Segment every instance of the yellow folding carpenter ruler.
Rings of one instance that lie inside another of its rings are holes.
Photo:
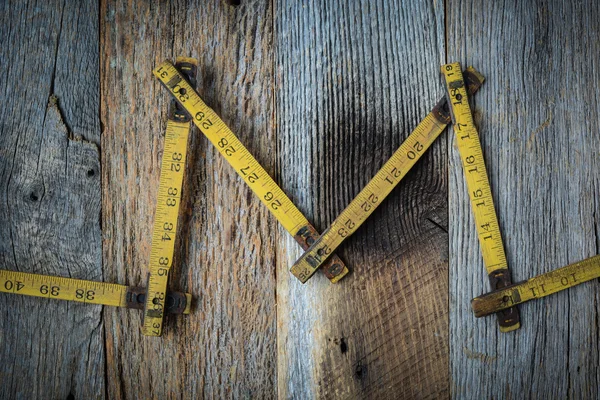
[[[184,77],[169,61],[165,61],[154,70],[154,74],[191,116],[194,123],[211,142],[275,217],[300,245],[303,249],[307,249],[318,236],[317,232],[300,211],[285,194],[283,191],[212,109],[208,107]],[[334,283],[338,281],[349,272],[347,268],[335,254],[323,268],[325,275]]]
[[[137,309],[143,309],[146,295],[146,288],[132,287],[116,284],[29,273],[5,270],[0,270],[0,292],[21,295],[94,304]],[[166,295],[166,312],[170,313],[189,314],[192,296],[187,294],[169,291]]]
[[[173,99],[170,104],[164,143],[156,209],[153,228],[152,243],[149,265],[148,292],[145,301],[143,334],[149,336],[160,336],[162,332],[169,273],[172,266],[176,239],[183,178],[186,162],[191,116]],[[177,58],[176,66],[194,87],[197,68],[197,60],[189,58]]]
[[[452,117],[456,140],[462,163],[484,262],[490,282],[492,290],[503,288],[511,284],[505,253],[495,209],[478,133],[473,120],[468,98],[465,81],[459,63],[442,65],[441,70],[445,80],[445,84]],[[513,307],[497,314],[501,332],[508,332],[520,328],[520,319],[517,307]]]
[[[486,294],[473,299],[471,304],[474,313],[476,317],[482,317],[508,309],[522,303],[547,296],[597,278],[600,278],[600,254],[582,261],[542,274],[530,279]]]
[[[143,334],[153,336],[160,336],[162,332],[164,313],[190,313],[192,295],[167,291],[169,271],[172,265],[182,187],[182,182],[186,158],[188,137],[190,129],[190,118],[186,111],[173,101],[170,107],[166,133],[154,226],[147,288],[130,287],[115,284],[11,271],[0,270],[0,292],[82,302],[89,304],[97,304],[140,309],[144,309],[144,321]],[[196,73],[196,60],[178,57],[177,66],[193,83]]]
[[[303,284],[313,275],[316,270],[342,242],[355,232],[391,192],[437,138],[451,121],[446,99],[444,96],[434,108],[419,124],[391,157],[357,196],[335,220],[332,224],[297,261],[290,270]],[[469,90],[473,95],[479,88],[485,78],[470,66],[465,72],[465,77]]]

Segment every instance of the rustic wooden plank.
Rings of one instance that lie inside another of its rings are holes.
[[[0,56],[3,72],[0,82],[0,188],[0,268],[86,279],[102,279],[100,219],[100,163],[97,145],[100,135],[98,69],[98,6],[94,0],[79,4],[56,1],[13,1],[0,4]],[[3,316],[0,320],[0,398],[100,398],[105,396],[103,326],[101,307],[2,294],[0,301]]]
[[[448,6],[448,60],[471,64],[479,68],[488,79],[475,101],[476,116],[513,279],[522,280],[598,253],[598,160],[600,145],[595,135],[599,130],[600,106],[597,85],[600,75],[598,57],[600,46],[598,24],[600,13],[598,3],[589,0],[577,2],[546,1],[514,2],[453,1]],[[450,344],[452,395],[457,398],[598,398],[600,387],[599,307],[600,287],[595,281],[520,307],[523,328],[510,334],[499,334],[494,317],[475,320],[469,306],[470,298],[489,290],[480,254],[458,154],[450,139],[449,233],[450,239]]]
[[[444,141],[434,144],[433,148],[356,234],[339,251],[354,273],[336,285],[331,285],[323,276],[316,275],[302,286],[287,270],[301,253],[294,241],[282,232],[278,252],[278,393],[280,398],[428,398],[443,396],[448,391],[447,222],[446,146]],[[280,1],[276,6],[277,83],[276,100],[281,185],[320,230],[326,228],[377,171],[434,105],[443,92],[439,80],[439,64],[443,61],[444,35],[443,2],[398,4],[394,1],[336,1],[306,4]]]
[[[199,92],[206,102],[218,113],[269,172],[274,172],[276,144],[272,122],[273,75],[272,38],[272,8],[270,3],[256,0],[233,8],[220,1],[197,1],[154,4],[144,1],[133,1],[126,5],[116,1],[103,1],[101,7],[101,116],[104,126],[102,138],[104,261],[107,277],[129,284],[143,284],[146,279],[167,105],[170,97],[152,76],[151,69],[166,58],[189,56],[199,58]],[[175,266],[171,287],[190,291],[198,299],[190,317],[168,318],[163,338],[146,338],[141,335],[141,314],[106,310],[108,397],[145,398],[249,398],[271,398],[275,396],[276,362],[275,253],[275,221],[201,133],[193,129],[184,188],[186,206],[180,220],[179,259]]]

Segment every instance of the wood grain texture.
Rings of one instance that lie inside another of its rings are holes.
[[[97,145],[100,136],[99,113],[97,4],[92,1],[79,5],[56,1],[13,1],[0,4],[0,56],[3,72],[0,82],[0,188],[0,268],[84,279],[102,280],[100,219],[100,163]],[[105,396],[103,329],[101,307],[2,294],[0,298],[0,361],[0,398],[67,398],[70,394],[76,398],[100,398]]]
[[[375,212],[359,231],[340,248],[340,253],[354,273],[335,286],[316,274],[305,286],[290,275],[289,268],[300,254],[296,245],[284,232],[279,236],[277,285],[278,323],[278,394],[280,398],[432,398],[445,395],[448,388],[448,319],[447,276],[446,149],[444,141],[435,144],[406,179]],[[443,61],[444,33],[442,1],[425,4],[384,1],[334,1],[315,4],[279,1],[276,6],[276,107],[280,170],[282,187],[319,230],[325,229],[379,169],[443,94],[438,78],[439,64]]]
[[[276,144],[272,120],[273,77],[272,38],[273,15],[270,3],[256,0],[233,8],[219,1],[179,1],[157,5],[142,1],[129,2],[103,1],[101,8],[101,25],[102,135],[104,264],[107,277],[123,283],[140,284],[145,282],[151,242],[151,232],[169,95],[152,76],[152,69],[165,59],[187,56],[199,59],[198,87],[203,100],[215,110],[270,173],[274,172]],[[190,317],[167,318],[163,338],[141,337],[141,313],[106,310],[108,394],[110,398],[274,398],[276,377],[275,222],[268,211],[200,132],[194,128],[191,136],[184,187],[183,211],[180,220],[179,240],[171,287],[192,292],[197,301]]]
[[[597,139],[600,113],[597,84],[600,78],[599,5],[593,1],[568,2],[556,1],[509,2],[452,1],[447,10],[448,36],[448,60],[475,65],[488,79],[475,100],[475,112],[513,280],[522,280],[598,253],[598,204],[600,143]],[[450,345],[452,396],[458,398],[591,398],[600,397],[600,342],[599,307],[600,287],[597,280],[520,307],[522,328],[510,334],[499,334],[495,318],[473,319],[469,299],[489,290],[483,267],[458,153],[450,141],[449,201],[450,271]]]
[[[459,0],[408,3],[389,0],[308,2],[247,0],[235,9],[220,1],[126,2],[108,0],[77,3],[29,0],[0,2],[0,58],[4,71],[0,80],[0,268],[136,285],[145,285],[168,99],[167,93],[152,76],[151,69],[166,58],[189,56],[199,58],[199,91],[319,230],[325,229],[377,171],[442,94],[438,65],[450,60],[477,67],[488,79],[473,102],[513,280],[521,280],[599,253],[599,207],[600,107],[597,84],[600,79],[600,8],[593,0],[520,2]],[[354,273],[335,286],[319,274],[303,286],[288,272],[301,250],[195,127],[190,144],[176,261],[171,288],[193,292],[197,300],[191,316],[168,317],[162,339],[141,336],[142,314],[134,311],[5,295],[0,296],[0,398],[435,398],[450,395],[456,398],[600,398],[600,288],[597,281],[521,306],[522,330],[500,335],[494,318],[474,319],[469,299],[489,290],[454,137],[445,133],[369,220],[339,251]]]

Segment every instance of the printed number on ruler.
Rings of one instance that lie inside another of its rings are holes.
[[[451,100],[451,104],[455,121],[454,125],[457,141],[468,189],[482,250],[485,267],[490,272],[497,269],[507,269],[507,264],[493,200],[478,134],[474,125],[470,108],[460,69],[460,64],[448,64],[443,67]]]
[[[0,292],[11,294],[46,298],[67,301],[74,301],[88,304],[92,304],[139,309],[143,309],[143,304],[140,299],[145,292],[144,289],[109,283],[53,276],[5,270],[0,270]],[[168,312],[189,314],[191,301],[191,295],[171,291],[168,295],[170,304]]]
[[[150,258],[150,276],[148,284],[148,293],[144,315],[144,334],[151,336],[161,336],[169,271],[172,265],[175,244],[177,233],[177,226],[182,187],[183,174],[186,164],[187,144],[190,128],[189,122],[177,122],[170,120],[167,123],[158,196],[152,240],[152,248]]]
[[[288,232],[296,233],[300,228],[308,223],[306,219],[254,158],[234,134],[216,114],[213,110],[206,105],[177,71],[174,66],[167,62],[155,69],[155,74],[181,103],[191,115],[194,122],[247,183],[269,209]]]
[[[525,302],[547,296],[597,278],[600,278],[600,255],[581,261],[535,277],[530,279],[478,297],[472,300],[472,307],[476,317],[481,317],[499,312]]]
[[[497,218],[490,186],[478,133],[473,120],[464,81],[459,63],[443,65],[441,68],[453,118],[457,144],[460,155],[475,222],[484,263],[492,288],[504,287],[511,283],[502,239]],[[518,309],[514,308],[505,312],[497,314],[501,332],[507,332],[518,329],[521,325]]]
[[[167,61],[154,70],[155,75],[192,116],[192,120],[218,150],[289,233],[305,248],[318,236],[313,227],[282,190],[212,109],[207,106],[193,89],[171,64]],[[348,269],[335,255],[325,267],[325,273],[332,282],[336,282],[348,273]]]
[[[92,304],[97,304],[121,307],[125,307],[125,296],[127,287],[120,285],[44,275],[12,271],[0,270],[0,291],[6,293],[80,302]]]
[[[174,250],[177,234],[177,226],[182,190],[183,175],[186,165],[187,147],[190,130],[190,116],[173,99],[170,103],[163,152],[156,210],[153,231],[149,270],[148,289],[145,304],[143,334],[150,336],[161,336],[166,304],[169,273],[173,262]],[[176,64],[194,85],[197,69],[197,60],[189,58],[180,58],[176,59]]]
[[[450,120],[445,108],[445,102],[443,98],[435,108],[415,129],[369,183],[337,218],[333,223],[301,257],[292,267],[291,272],[304,283],[314,272],[344,240],[356,231],[382,201],[386,198],[446,127]],[[473,93],[477,90],[483,81],[483,77],[472,68],[466,72],[472,83]]]

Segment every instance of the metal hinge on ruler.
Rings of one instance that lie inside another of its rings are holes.
[[[191,118],[187,111],[172,99],[169,107],[167,124],[164,139],[159,186],[158,190],[152,235],[152,247],[150,255],[147,295],[145,300],[143,334],[149,336],[158,336],[162,335],[166,307],[168,283],[170,273],[174,260],[176,242],[178,235],[178,223],[183,187],[183,178],[186,166],[188,141],[191,128]],[[176,66],[187,81],[195,84],[197,69],[197,60],[189,58],[177,58]],[[178,87],[177,96],[183,98],[187,96],[186,89],[178,86],[184,78],[178,76],[173,78],[171,85]]]
[[[167,292],[165,304],[165,313],[172,314],[182,314],[185,310],[189,311],[191,307],[191,296],[188,298],[185,293],[175,292]],[[127,308],[143,310],[147,293],[147,289],[142,287],[129,287],[126,296],[126,300]]]
[[[526,281],[503,287],[478,297],[472,300],[472,309],[477,318],[504,311],[517,305],[528,301],[541,298],[578,285],[600,277],[600,255],[598,255],[587,259],[537,276]]]
[[[445,64],[441,68],[454,127],[454,131],[464,173],[480,246],[485,267],[493,290],[511,284],[502,238],[496,213],[478,132],[474,123],[468,97],[467,86],[459,63]],[[501,332],[507,332],[518,329],[520,325],[520,318],[517,307],[497,313]]]
[[[190,114],[194,123],[209,140],[279,222],[295,239],[304,250],[319,236],[316,231],[305,217],[256,159],[252,155],[225,123],[212,109],[206,105],[195,90],[169,61],[165,61],[153,71],[155,75],[170,93]],[[337,255],[333,254],[323,266],[323,272],[331,282],[335,283],[345,276],[349,271],[343,262]],[[183,89],[185,94],[181,95]]]
[[[82,303],[138,309],[142,309],[146,294],[146,288],[130,287],[124,285],[47,275],[5,270],[0,270],[0,292],[11,294],[46,298],[56,300],[73,301]],[[190,314],[192,296],[188,293],[168,292],[166,296],[167,300],[167,307],[166,312],[177,314]]]
[[[399,183],[443,131],[451,121],[447,100],[444,96],[432,110],[418,125],[384,165],[371,180],[341,213],[324,233],[314,241],[310,247],[296,262],[291,269],[292,274],[305,283],[319,266],[328,260],[331,253],[359,228]],[[464,71],[469,83],[469,90],[475,93],[483,83],[484,77],[471,67]]]

